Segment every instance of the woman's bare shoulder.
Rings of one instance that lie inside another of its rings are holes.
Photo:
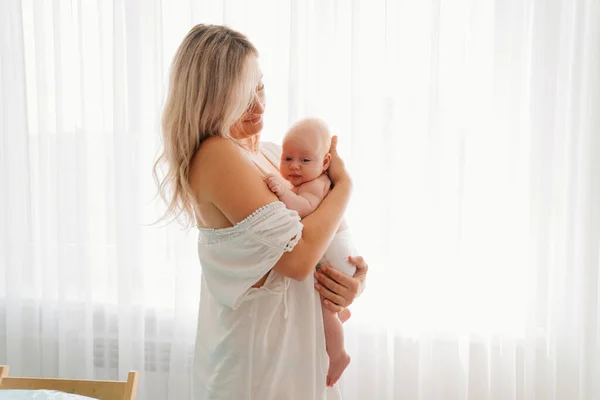
[[[188,175],[188,181],[192,190],[196,196],[198,202],[203,203],[208,201],[207,196],[210,191],[214,181],[218,179],[219,172],[226,160],[234,160],[242,157],[236,144],[231,140],[219,137],[211,137],[203,141],[192,157],[189,168]]]
[[[201,177],[205,179],[207,176],[218,175],[219,167],[225,165],[233,160],[245,161],[240,149],[233,141],[225,138],[217,137],[212,137],[203,141],[193,156],[190,165],[189,175],[190,179],[190,183],[197,181]]]
[[[235,142],[229,139],[215,136],[205,139],[198,148],[193,157],[192,163],[196,162],[211,161],[219,160],[223,154],[234,155],[241,155],[239,147]]]
[[[198,203],[212,203],[233,224],[237,223],[262,206],[277,199],[268,189],[259,171],[236,143],[230,140],[221,138],[211,138],[204,141],[195,154],[190,167],[188,180],[197,198]]]

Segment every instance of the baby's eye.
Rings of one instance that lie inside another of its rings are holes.
[[[284,160],[289,162],[290,160],[291,162],[291,157],[285,157]]]
[[[306,163],[310,162],[310,159],[304,159],[302,160],[305,164]]]

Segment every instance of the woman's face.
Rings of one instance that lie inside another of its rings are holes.
[[[242,139],[252,137],[260,133],[263,127],[263,116],[265,108],[265,100],[264,85],[261,79],[256,89],[256,95],[254,101],[238,121],[231,129],[231,136],[236,139]]]

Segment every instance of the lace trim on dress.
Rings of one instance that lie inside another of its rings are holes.
[[[242,220],[237,223],[231,227],[221,228],[217,228],[197,227],[199,231],[215,232],[233,230],[240,226],[245,224],[251,219],[255,217],[262,212],[271,208],[281,201],[274,201],[256,209],[253,213],[252,213]]]
[[[198,241],[200,244],[207,245],[220,243],[226,241],[232,240],[242,235],[249,230],[248,225],[256,226],[265,219],[270,217],[277,212],[282,212],[289,213],[300,222],[300,218],[296,211],[287,209],[284,203],[278,200],[267,204],[257,209],[252,213],[241,221],[231,227],[221,228],[206,228],[198,227],[199,234]],[[301,238],[301,234],[293,238],[286,244],[285,251],[291,251]]]

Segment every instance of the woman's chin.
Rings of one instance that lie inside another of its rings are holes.
[[[249,126],[245,124],[241,127],[237,128],[231,130],[231,135],[234,139],[241,140],[254,138],[256,136],[262,131],[263,126],[262,123],[258,124]]]
[[[248,137],[256,136],[258,134],[262,131],[263,125],[262,119],[257,123],[256,124],[250,123],[244,124],[244,131],[243,129],[244,134]]]

